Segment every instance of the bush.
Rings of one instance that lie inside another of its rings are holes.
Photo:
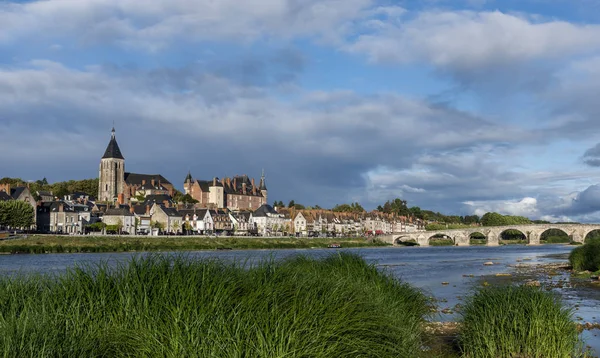
[[[486,287],[481,289],[468,299],[462,312],[462,328],[459,339],[460,347],[465,357],[475,357],[479,358],[494,357],[570,357],[581,355],[581,346],[575,324],[572,319],[572,311],[563,307],[557,295],[544,291],[538,287],[522,286],[505,286],[503,287]]]
[[[128,263],[110,267],[106,264],[71,269],[61,276],[26,276],[0,279],[0,352],[3,356],[22,357],[32,356],[107,357],[349,357],[413,357],[420,354],[423,317],[428,313],[426,298],[419,291],[379,271],[355,255],[337,253],[320,260],[300,256],[279,262],[266,261],[253,265],[155,255],[133,258]]]
[[[569,260],[574,270],[581,271],[587,270],[592,272],[600,270],[600,241],[593,241],[585,244],[572,250],[569,256]]]

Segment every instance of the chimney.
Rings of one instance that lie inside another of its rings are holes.
[[[234,192],[237,188],[237,179],[238,178],[234,177],[233,186],[233,187]],[[230,180],[228,177],[228,181],[230,182]],[[228,185],[231,186],[231,184]]]
[[[59,203],[59,207],[58,210],[59,212],[63,212],[64,210],[64,205],[61,201],[61,203]]]
[[[153,176],[151,179],[151,184],[154,188],[155,184],[155,180]]]
[[[242,192],[245,196],[246,194],[247,185],[244,181],[242,184]]]
[[[134,206],[132,205],[130,205],[130,213],[133,214],[135,213],[134,208]]]
[[[222,180],[221,178],[221,183],[224,187],[225,185],[226,179],[224,178]]]
[[[124,195],[123,193],[119,193],[118,196],[118,204],[120,205],[124,204]]]
[[[146,183],[146,180],[144,179],[142,179],[141,183],[143,187]]]
[[[252,187],[255,187],[255,181],[253,177],[251,180],[251,183]]]
[[[170,206],[170,204],[168,200],[164,200],[163,203],[166,208],[169,208]]]
[[[213,186],[214,186],[218,185],[216,184],[217,182],[217,178],[215,176],[213,179]]]
[[[146,205],[146,215],[149,215],[150,213],[150,205]]]

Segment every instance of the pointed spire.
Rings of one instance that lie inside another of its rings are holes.
[[[264,168],[262,171],[262,173],[259,188],[259,190],[267,190],[265,180]]]
[[[184,182],[192,182],[193,180],[192,176],[190,171],[188,169],[188,173],[186,177]]]
[[[111,131],[111,139],[103,156],[102,159],[109,158],[124,159],[124,158],[117,143],[115,134],[115,130],[114,125]]]

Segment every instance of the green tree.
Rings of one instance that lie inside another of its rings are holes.
[[[294,205],[296,205],[294,200],[291,200],[288,205],[288,208],[292,208],[296,206]]]
[[[179,221],[175,221],[172,225],[172,230],[177,233],[181,227],[181,225]]]
[[[21,228],[25,229],[30,227],[35,224],[34,219],[35,215],[34,208],[26,202],[13,200],[0,202],[0,226],[9,227],[14,229]]]

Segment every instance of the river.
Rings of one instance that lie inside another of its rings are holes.
[[[399,247],[344,249],[342,250],[358,253],[368,261],[376,264],[399,278],[412,284],[436,299],[440,311],[431,318],[436,321],[454,321],[459,315],[453,311],[457,304],[461,304],[472,288],[482,283],[482,276],[493,276],[499,273],[514,273],[516,264],[529,264],[565,262],[556,256],[570,252],[574,246],[562,245],[547,245],[535,246],[507,245],[496,247],[477,246],[461,247]],[[100,253],[92,254],[0,255],[0,274],[9,275],[20,273],[59,273],[76,264],[92,264],[103,261],[113,264],[125,261],[133,255],[140,255],[140,253]],[[334,249],[295,249],[293,250],[247,250],[187,252],[183,254],[194,257],[217,258],[228,260],[254,261],[269,257],[278,259],[293,255],[303,254],[315,257],[331,254]],[[600,323],[600,288],[592,289],[575,289],[568,286],[554,289],[562,295],[566,304],[576,310],[574,316],[580,321],[585,322]],[[596,355],[600,355],[600,332],[596,330],[582,332],[582,335]],[[545,280],[568,279],[568,274],[563,273]],[[493,265],[487,266],[483,263],[493,261]]]

